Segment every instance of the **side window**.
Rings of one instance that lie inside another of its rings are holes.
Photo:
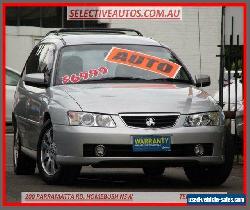
[[[53,64],[54,56],[54,52],[55,48],[53,45],[49,44],[41,44],[43,45],[36,46],[33,50],[28,59],[26,63],[26,74],[39,73],[45,73],[51,70]]]
[[[39,61],[39,54],[38,52],[39,48],[40,47],[36,46],[31,53],[26,63],[26,74],[38,73]]]
[[[41,46],[40,44],[39,51],[39,62],[38,73],[42,73],[44,68],[45,68],[46,64],[44,63],[44,59],[48,51],[49,46],[44,44],[42,44]]]
[[[46,46],[45,44],[45,47],[43,51],[44,56],[42,56],[42,60],[40,60],[39,72],[44,72],[45,74],[49,74],[53,66],[54,56],[55,50],[55,46],[51,44],[47,44]]]

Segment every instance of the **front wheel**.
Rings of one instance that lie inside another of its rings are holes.
[[[38,148],[37,163],[40,174],[42,178],[46,183],[51,184],[71,184],[76,178],[79,174],[81,169],[81,166],[64,166],[57,163],[56,158],[57,151],[55,142],[53,140],[53,129],[52,124],[50,120],[48,120],[44,125],[39,139]]]
[[[186,167],[184,168],[185,172],[186,175],[191,182],[191,183],[195,185],[206,186],[218,186],[224,183],[229,176],[232,168],[232,165],[226,164],[221,164],[223,165],[209,166],[202,166],[190,167]]]

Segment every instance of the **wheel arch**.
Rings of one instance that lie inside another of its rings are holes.
[[[37,151],[39,148],[39,144],[40,140],[42,137],[44,131],[44,127],[47,121],[50,120],[51,122],[51,114],[47,111],[46,110],[43,114],[43,119],[41,121],[41,127],[38,139],[36,144],[37,146]]]

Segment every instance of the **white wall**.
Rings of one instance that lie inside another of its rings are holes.
[[[24,63],[28,56],[32,48],[32,38],[30,37],[20,36],[20,37],[10,35],[12,36],[7,36],[7,66],[11,67],[15,69],[20,72],[21,72],[22,69],[24,65]]]
[[[42,29],[38,27],[24,27],[26,26],[19,27],[11,26],[7,26],[6,29],[7,36],[6,37],[7,44],[6,47],[7,53],[6,51],[7,66],[17,70],[17,71],[21,72],[28,57],[35,44],[49,31],[54,29]]]
[[[122,28],[122,27],[138,29],[146,36],[152,38],[165,44],[175,51],[187,66],[193,76],[200,73],[200,54],[201,56],[201,72],[204,74],[210,74],[212,85],[206,89],[211,94],[218,90],[219,68],[220,59],[216,55],[220,53],[220,49],[216,46],[220,44],[220,41],[221,7],[195,8],[183,7],[183,21],[174,22],[159,20],[111,20],[111,27],[117,27]],[[19,71],[21,71],[28,56],[36,40],[39,39],[52,29],[45,29],[37,27],[15,27],[7,26],[7,65]],[[201,43],[199,48],[198,12],[199,10],[200,16],[200,29]]]

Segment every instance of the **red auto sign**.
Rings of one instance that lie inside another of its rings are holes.
[[[163,75],[169,78],[175,78],[181,67],[181,66],[176,63],[170,61],[166,59],[164,59],[139,52],[120,48],[114,47],[113,47],[108,54],[105,59],[105,60],[110,62],[115,63],[121,64],[137,68],[144,70],[153,72],[154,73]]]

